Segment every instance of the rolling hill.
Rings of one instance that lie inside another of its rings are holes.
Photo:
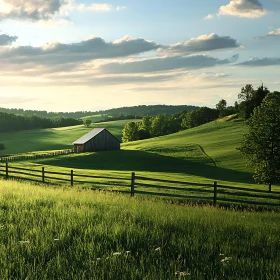
[[[122,143],[120,151],[113,151],[93,153],[76,154],[35,161],[37,163],[67,168],[83,169],[94,170],[94,172],[103,171],[134,171],[138,173],[160,177],[188,180],[202,181],[209,180],[211,181],[216,180],[226,182],[253,183],[252,176],[252,170],[247,167],[247,163],[242,157],[240,153],[237,149],[244,134],[247,130],[246,126],[237,119],[227,119],[219,120],[198,127],[165,136],[126,143]]]
[[[10,132],[1,133],[0,137],[0,142],[4,144],[7,149],[0,151],[0,156],[7,155],[32,152],[36,151],[55,150],[71,148],[73,147],[72,142],[79,138],[95,127],[102,127],[106,128],[116,137],[120,140],[122,135],[122,130],[126,123],[132,120],[122,120],[118,121],[114,121],[95,124],[88,128],[87,128],[82,125],[67,127],[47,129],[29,130],[22,131]]]

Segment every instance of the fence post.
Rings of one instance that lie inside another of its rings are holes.
[[[72,169],[71,171],[71,186],[73,186],[74,182],[74,173]]]
[[[42,169],[42,182],[45,183],[45,171],[43,166]]]
[[[132,172],[131,181],[131,196],[133,197],[134,196],[134,192],[135,178],[135,172]]]
[[[217,203],[217,183],[215,180],[214,185],[214,192],[213,203],[215,207]]]
[[[6,179],[8,179],[8,161],[6,161]]]

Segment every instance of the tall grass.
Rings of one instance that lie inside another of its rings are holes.
[[[191,207],[150,200],[141,200],[111,193],[102,193],[76,189],[47,187],[0,180],[0,279],[165,279],[280,279],[280,242],[279,213],[261,213],[230,211],[207,206],[201,207]]]

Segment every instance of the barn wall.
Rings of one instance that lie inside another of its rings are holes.
[[[104,130],[101,132],[93,138],[84,144],[84,150],[85,152],[96,151],[117,150],[121,149],[120,148],[120,142],[109,133],[108,131]]]
[[[74,152],[77,153],[85,151],[84,150],[84,145],[82,144],[74,144]]]

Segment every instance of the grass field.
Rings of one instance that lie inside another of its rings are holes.
[[[0,279],[114,279],[119,280],[144,279],[149,280],[160,279],[164,280],[169,279],[239,279],[280,279],[280,245],[279,241],[280,231],[279,222],[280,214],[268,212],[258,213],[219,209],[212,207],[188,207],[151,200],[141,200],[111,193],[102,193],[77,189],[45,187],[0,180]]]
[[[122,131],[123,127],[131,120],[119,120],[121,121],[116,121],[100,123],[92,125],[91,127],[87,128],[82,125],[68,127],[48,129],[30,130],[14,132],[0,133],[0,142],[5,144],[6,149],[1,151],[0,152],[0,156],[8,154],[20,154],[37,151],[54,150],[65,149],[73,147],[72,142],[76,140],[95,127],[102,127],[106,128],[116,137],[121,141]]]
[[[120,151],[114,151],[94,153],[77,154],[36,161],[36,163],[54,166],[61,168],[87,169],[93,172],[102,171],[106,173],[116,170],[129,172],[134,171],[138,174],[156,177],[202,182],[215,180],[228,183],[248,184],[255,183],[252,179],[253,174],[251,169],[247,167],[247,163],[242,157],[240,153],[237,149],[243,136],[247,129],[243,123],[233,120],[228,121],[218,121],[210,123],[191,129],[165,136],[122,144]]]

